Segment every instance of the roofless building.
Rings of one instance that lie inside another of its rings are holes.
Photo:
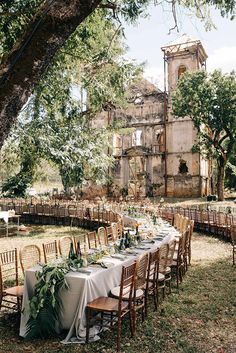
[[[112,149],[108,148],[108,153],[113,155],[115,159],[114,167],[108,171],[113,183],[108,187],[89,186],[88,190],[94,194],[109,194],[118,197],[126,194],[135,199],[150,196],[194,197],[206,195],[209,191],[209,162],[203,159],[199,153],[193,153],[192,148],[197,137],[196,131],[190,118],[186,117],[176,120],[172,113],[171,97],[179,78],[184,72],[205,69],[207,55],[200,41],[184,35],[178,39],[161,48],[164,54],[164,93],[155,86],[144,79],[131,86],[128,93],[128,107],[124,109],[109,108],[96,118],[94,126],[99,127],[108,125],[113,121],[122,121],[122,126],[130,129],[127,134],[114,134],[112,144]]]

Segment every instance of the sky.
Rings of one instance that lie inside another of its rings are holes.
[[[173,27],[173,19],[171,13],[166,9],[162,9],[161,6],[150,6],[148,10],[149,17],[139,19],[138,24],[134,26],[125,24],[126,45],[129,47],[126,58],[134,60],[138,63],[146,62],[144,76],[150,81],[163,90],[163,54],[160,48],[185,33],[196,39],[200,39],[208,55],[207,64],[207,70],[211,71],[215,69],[220,69],[224,72],[229,72],[236,69],[236,20],[231,21],[226,18],[222,18],[219,11],[212,9],[211,14],[212,20],[217,28],[210,31],[206,31],[203,24],[193,16],[188,16],[185,11],[178,11],[179,33],[175,30],[168,34],[170,28]]]

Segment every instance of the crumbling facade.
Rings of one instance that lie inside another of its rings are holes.
[[[122,121],[123,127],[128,128],[128,132],[113,135],[112,148],[108,148],[108,153],[113,155],[115,159],[114,165],[109,171],[112,182],[107,188],[103,188],[103,192],[115,197],[128,196],[136,199],[148,196],[194,197],[206,195],[209,191],[209,177],[208,162],[202,159],[199,153],[193,153],[192,149],[197,137],[192,121],[188,118],[175,119],[172,113],[171,101],[172,93],[175,89],[179,77],[186,71],[195,71],[204,67],[207,56],[200,41],[192,39],[184,35],[177,40],[162,48],[164,54],[165,70],[165,89],[163,93],[145,79],[129,88],[129,104],[127,109],[111,109],[101,114],[95,123],[96,127],[109,125],[114,120]]]
[[[166,192],[168,196],[184,197],[203,196],[208,194],[210,181],[209,174],[209,162],[203,159],[199,153],[193,153],[192,148],[197,139],[197,133],[190,118],[186,117],[177,119],[173,116],[172,112],[171,99],[179,78],[184,72],[205,69],[207,55],[200,41],[191,38],[184,34],[177,40],[162,48],[164,55],[166,78],[166,85],[168,89],[168,103],[166,121]]]

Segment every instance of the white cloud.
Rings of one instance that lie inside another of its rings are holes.
[[[231,72],[232,70],[236,70],[236,46],[225,46],[214,50],[212,54],[209,54],[209,56],[207,60],[207,69],[208,71],[212,71],[216,69],[221,69],[223,73],[227,72]]]

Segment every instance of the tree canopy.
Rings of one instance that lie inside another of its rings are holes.
[[[16,0],[6,0],[1,2],[0,7],[0,18],[1,50],[2,62],[0,68],[0,149],[5,139],[8,135],[14,122],[36,86],[52,62],[54,57],[58,51],[75,31],[79,24],[96,9],[104,11],[104,15],[108,20],[114,18],[119,20],[119,15],[125,19],[133,21],[145,11],[151,0],[116,0],[112,1],[100,0],[78,0],[69,2],[65,0],[27,0],[23,2]],[[233,16],[235,9],[235,0],[226,1],[222,0],[182,0],[178,2],[173,1],[166,1],[172,9],[176,23],[176,5],[184,6],[189,9],[194,9],[196,14],[200,17],[204,17],[203,6],[210,5],[219,8],[223,16]]]
[[[224,74],[220,71],[214,71],[211,75],[202,70],[197,72],[187,73],[181,76],[180,80],[178,81],[177,88],[173,96],[173,112],[176,117],[183,117],[187,116],[191,118],[198,132],[199,139],[195,146],[196,149],[207,158],[211,158],[215,159],[217,163],[218,177],[217,188],[219,201],[224,199],[224,178],[226,165],[229,159],[235,151],[236,145],[236,77],[234,72],[228,74]]]
[[[20,163],[20,171],[15,175],[10,177],[3,186],[3,191],[13,196],[23,196],[27,187],[32,184],[36,174],[39,161],[42,158],[52,162],[58,167],[65,189],[76,186],[80,186],[85,177],[105,183],[107,175],[108,166],[113,159],[106,154],[110,136],[115,127],[110,126],[95,130],[90,121],[99,113],[110,106],[122,106],[125,101],[125,91],[130,82],[139,74],[141,67],[135,66],[120,57],[124,52],[123,38],[114,21],[108,19],[100,12],[96,12],[89,17],[75,32],[55,57],[53,63],[38,85],[24,109],[16,126],[12,131],[3,152],[3,156],[17,156]]]

